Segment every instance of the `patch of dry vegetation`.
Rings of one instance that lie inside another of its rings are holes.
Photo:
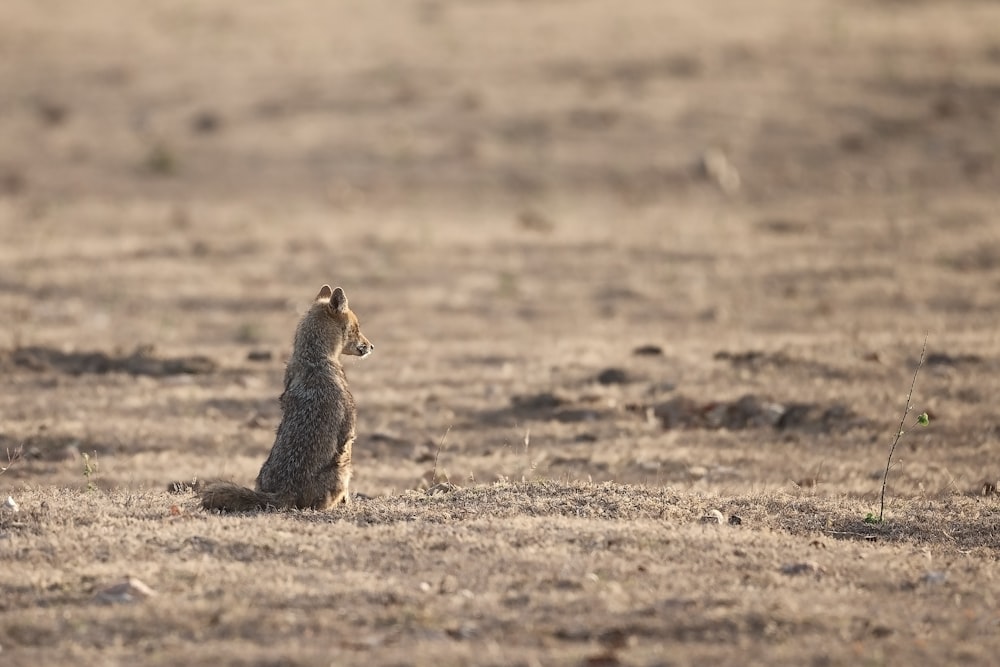
[[[293,512],[224,516],[201,512],[194,498],[155,492],[85,492],[38,487],[19,491],[20,512],[0,514],[0,623],[5,665],[30,665],[77,661],[119,664],[320,664],[369,662],[376,664],[643,664],[682,654],[684,664],[797,661],[801,664],[849,664],[882,660],[941,663],[983,658],[1000,647],[993,597],[1000,508],[995,501],[970,498],[894,502],[886,524],[871,527],[860,519],[868,508],[858,500],[789,497],[776,494],[724,497],[633,485],[540,482],[485,485],[430,495],[418,491],[368,500],[329,513]],[[154,590],[127,603],[105,591],[128,575]],[[703,520],[712,509],[742,519],[738,525]],[[941,640],[957,631],[975,642],[963,645]]]

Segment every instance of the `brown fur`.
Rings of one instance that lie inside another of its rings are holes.
[[[356,409],[340,359],[341,354],[366,357],[374,347],[361,332],[357,316],[350,310],[344,290],[324,285],[297,327],[292,353],[286,367],[284,389],[280,402],[283,414],[273,446],[259,473],[254,490],[229,482],[217,482],[206,485],[200,492],[204,509],[227,511],[251,511],[271,508],[328,509],[340,503],[350,503],[349,487],[352,474],[351,457],[355,433]]]

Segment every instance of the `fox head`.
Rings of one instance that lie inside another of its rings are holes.
[[[315,299],[316,304],[322,306],[327,315],[340,325],[338,329],[342,335],[340,351],[344,354],[362,357],[368,356],[373,350],[374,346],[361,332],[358,318],[349,307],[347,298],[343,289],[339,287],[333,289],[328,285],[323,285]],[[335,346],[338,341],[334,341]]]

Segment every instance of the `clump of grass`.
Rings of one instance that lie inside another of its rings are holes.
[[[917,366],[914,372],[899,425],[894,435],[889,451],[881,489],[879,513],[877,517],[872,513],[868,513],[864,519],[865,523],[882,523],[884,518],[885,496],[888,476],[891,468],[891,463],[894,451],[899,441],[905,433],[905,421],[912,409],[911,401],[917,377],[922,367],[926,353],[927,339],[926,334]],[[929,422],[928,414],[924,412],[918,416],[910,428],[917,426],[927,426]]]
[[[240,324],[235,333],[235,338],[237,342],[244,343],[259,343],[262,339],[262,333],[260,327],[254,323],[245,322]]]
[[[176,154],[165,144],[160,141],[151,146],[144,160],[144,167],[150,173],[161,176],[167,176],[175,174],[178,169],[178,162]]]

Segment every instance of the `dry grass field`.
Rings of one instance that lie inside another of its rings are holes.
[[[0,7],[0,466],[0,496],[20,506],[0,510],[0,665],[33,665],[994,665],[1000,652],[1000,412],[1000,4],[983,1],[742,0],[677,1],[369,0],[357,3],[7,0]],[[202,512],[192,493],[167,493],[169,481],[221,476],[251,484],[273,441],[283,369],[296,320],[323,282],[344,286],[376,354],[345,362],[359,410],[353,506],[333,511],[224,516]],[[928,344],[911,403],[931,420],[901,438],[889,477],[885,522],[873,525],[887,454],[926,335]]]

